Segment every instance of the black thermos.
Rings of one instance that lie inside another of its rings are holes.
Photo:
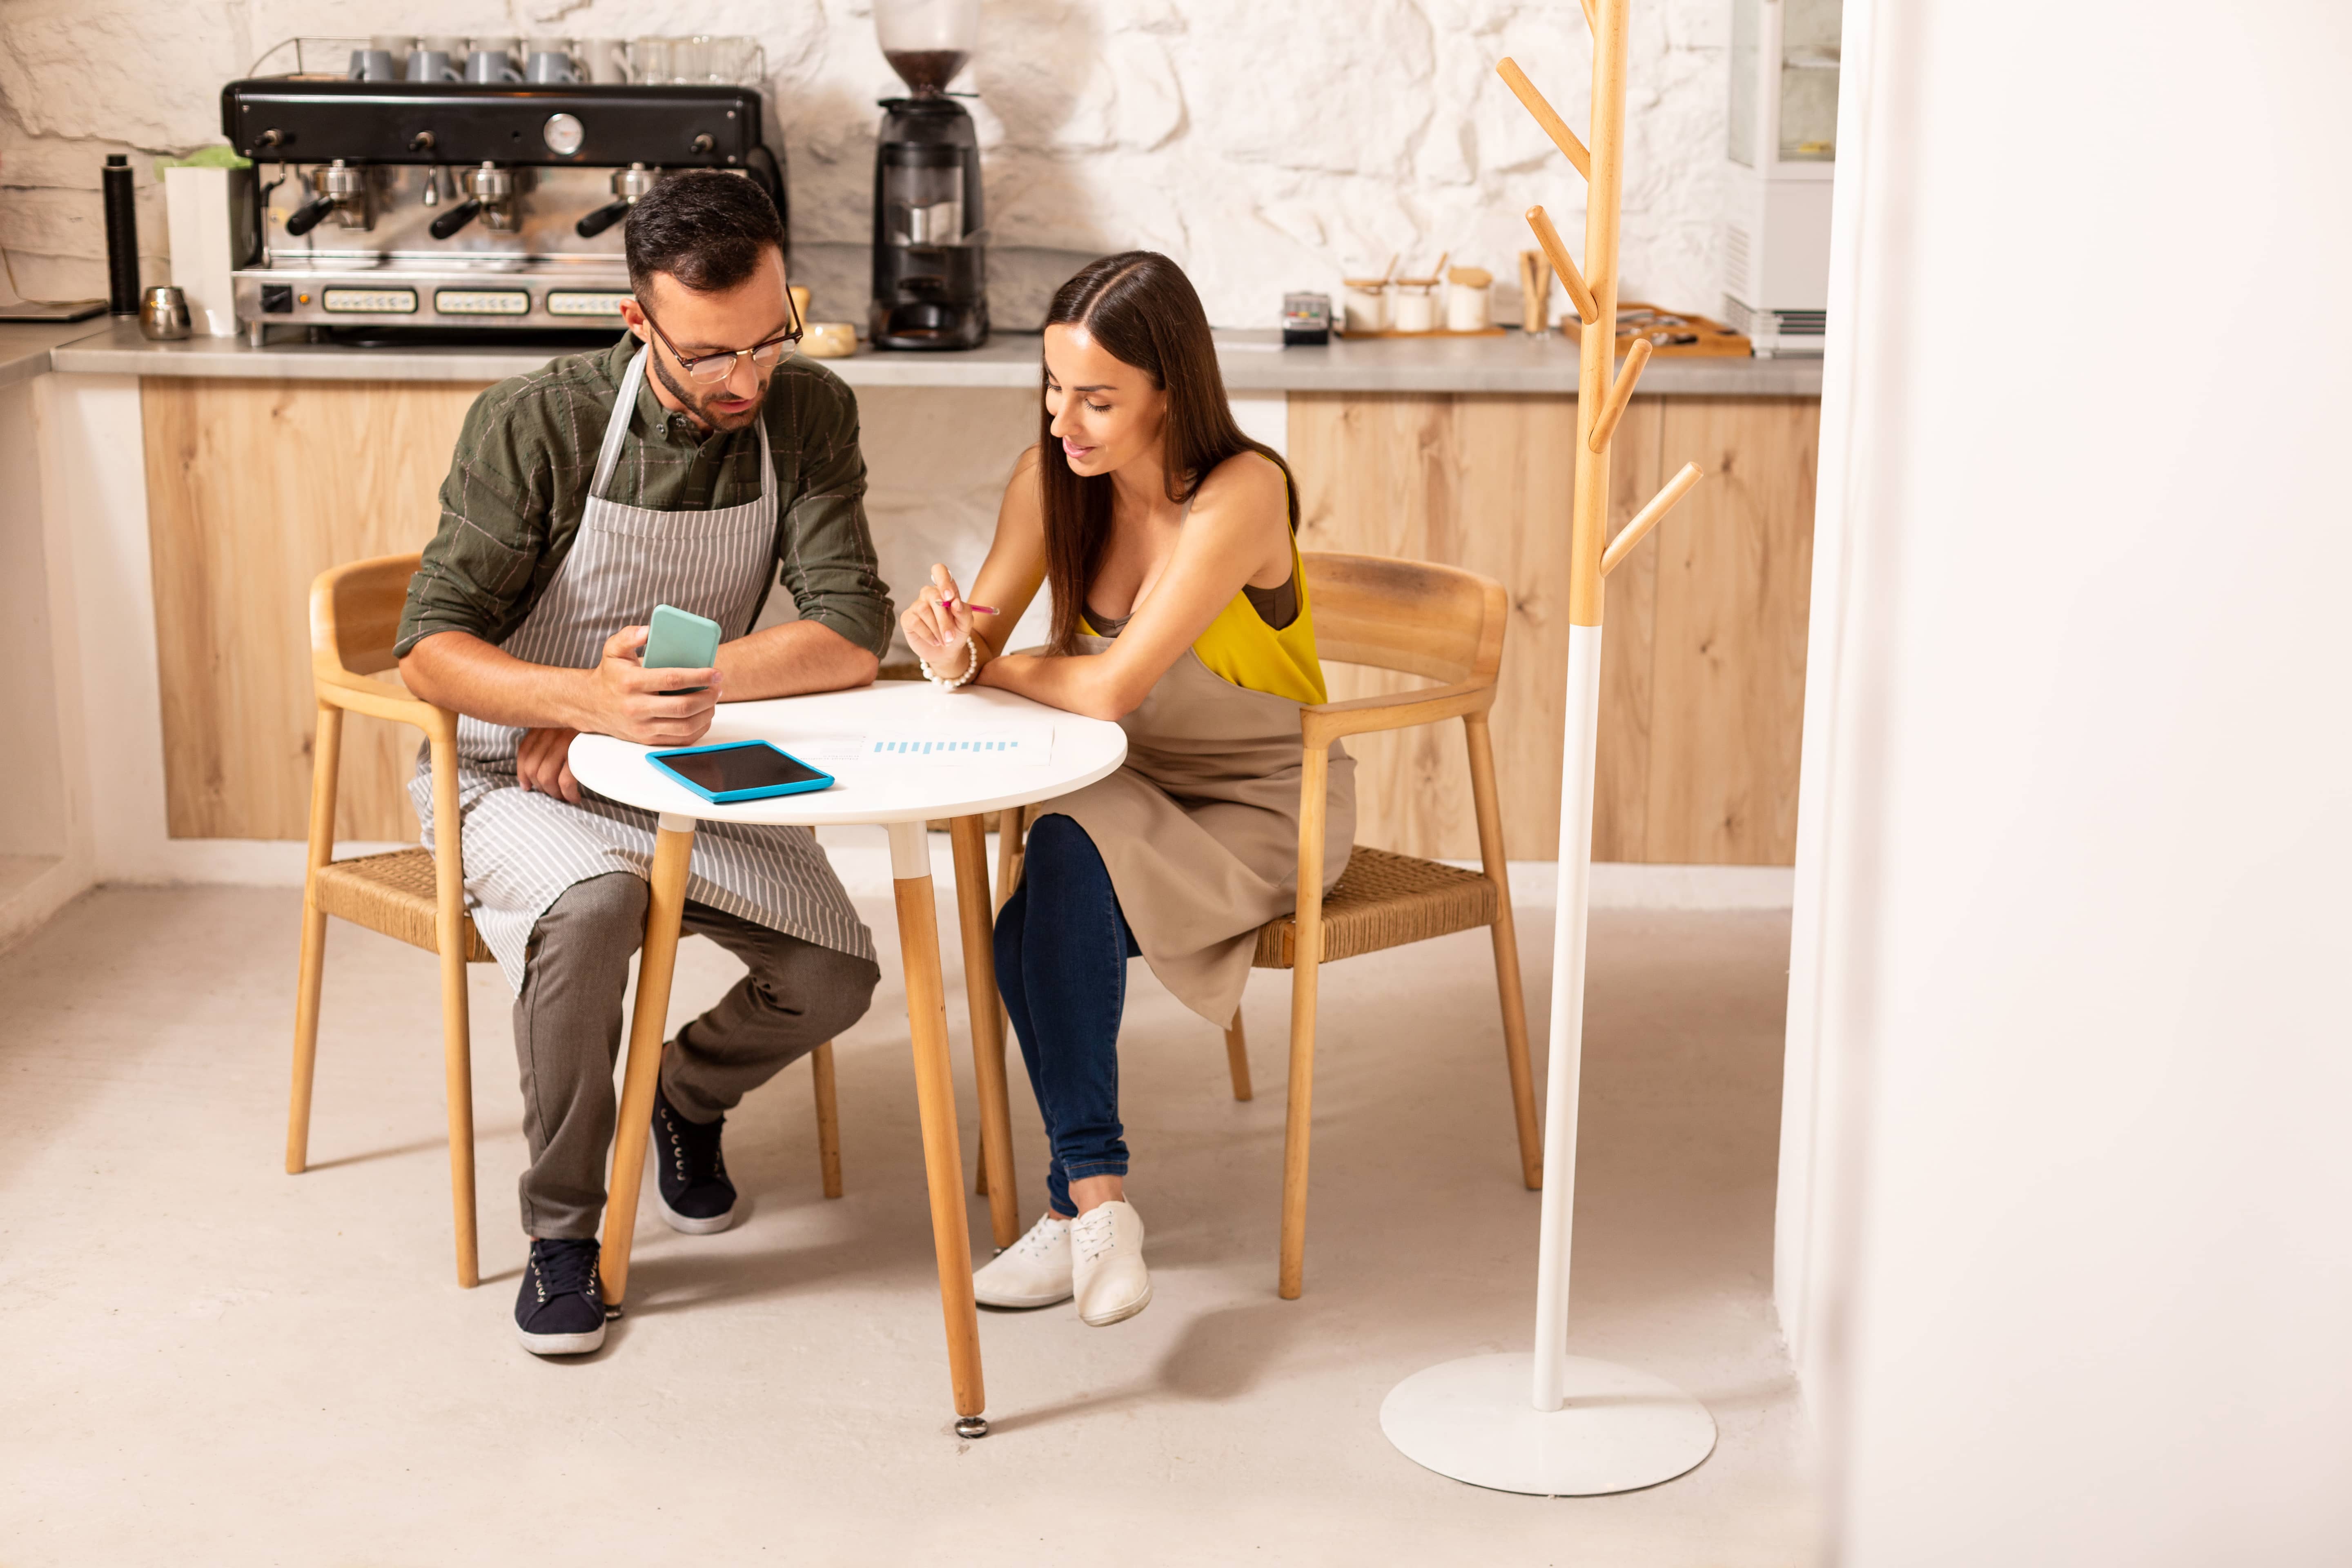
[[[138,315],[140,309],[140,277],[133,176],[125,154],[108,154],[102,173],[103,201],[110,287],[110,310],[115,315]]]

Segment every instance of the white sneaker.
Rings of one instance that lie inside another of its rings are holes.
[[[974,1298],[981,1303],[997,1308],[1031,1309],[1053,1305],[1069,1299],[1074,1292],[1071,1237],[1074,1222],[1048,1211],[1021,1239],[974,1273]]]
[[[1139,1313],[1151,1300],[1151,1286],[1143,1258],[1144,1227],[1137,1210],[1127,1202],[1114,1200],[1083,1213],[1071,1226],[1074,1286],[1082,1321],[1090,1326],[1109,1326]]]

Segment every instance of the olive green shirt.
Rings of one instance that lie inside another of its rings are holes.
[[[424,637],[456,629],[499,645],[521,624],[556,574],[575,541],[605,430],[637,341],[626,335],[608,352],[567,356],[486,390],[467,413],[442,491],[439,526],[409,587],[394,652],[404,656]],[[781,579],[800,614],[878,656],[887,643],[893,616],[862,503],[866,488],[854,394],[831,371],[794,354],[777,366],[763,407],[776,475],[779,518],[776,552]],[[759,432],[751,428],[699,436],[693,422],[659,404],[649,366],[604,499],[656,510],[704,510],[754,502],[761,490]]]

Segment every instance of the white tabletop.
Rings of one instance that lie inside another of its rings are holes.
[[[582,734],[572,742],[568,760],[581,785],[626,805],[703,820],[804,826],[884,825],[996,811],[1067,794],[1115,772],[1126,756],[1126,735],[1118,724],[1063,712],[1002,690],[971,687],[947,693],[926,682],[888,681],[856,689],[770,700],[720,704],[703,745],[766,739],[838,779],[826,790],[727,805],[710,803],[665,774],[646,759],[652,749],[603,735]],[[1052,732],[1050,758],[1040,765],[974,756],[945,764],[844,758],[845,742],[872,737],[984,731],[996,724],[1034,738],[1048,723]]]

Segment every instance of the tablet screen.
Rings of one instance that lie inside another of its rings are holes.
[[[685,754],[669,753],[662,756],[663,764],[716,795],[820,779],[827,776],[797,762],[767,742],[753,742]]]

